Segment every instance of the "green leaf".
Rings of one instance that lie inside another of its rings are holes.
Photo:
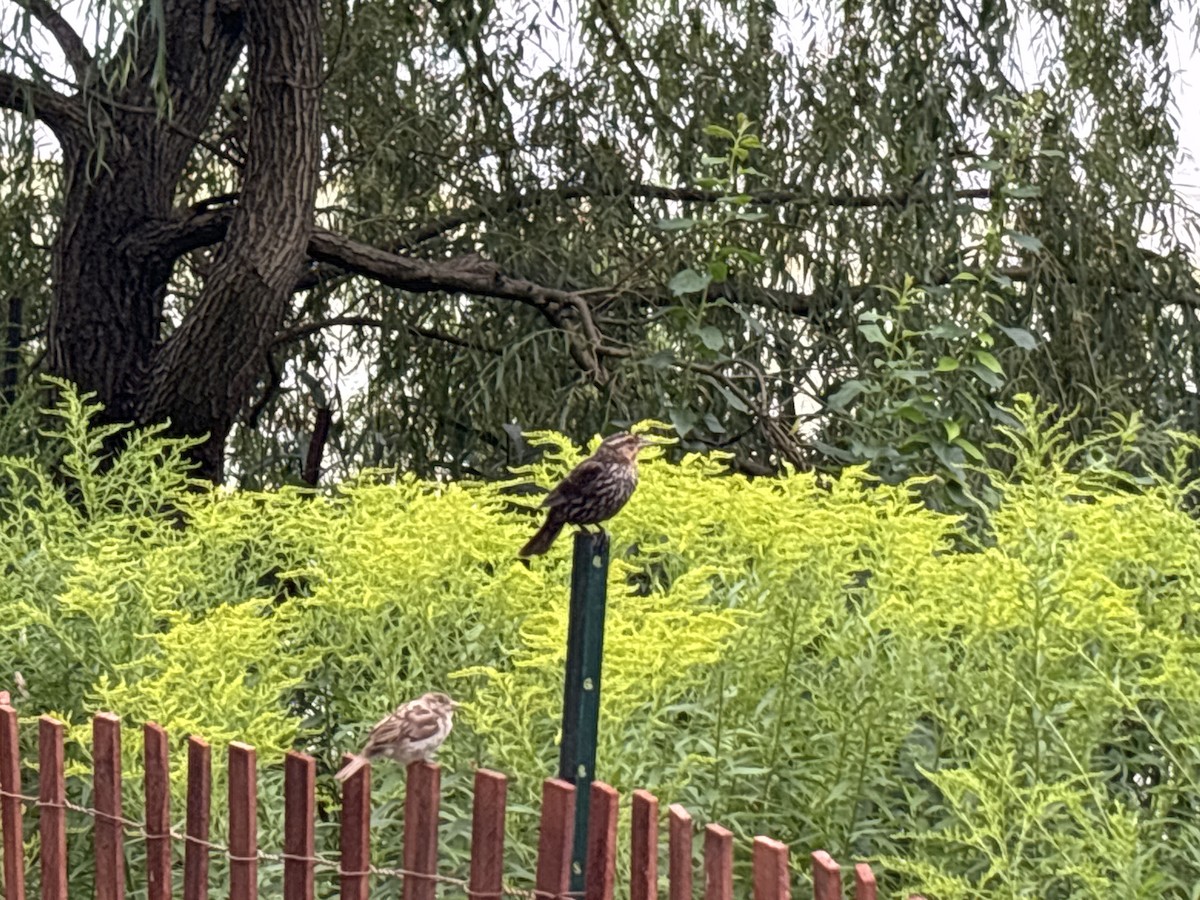
[[[931,448],[939,460],[945,467],[961,478],[961,468],[965,460],[963,451],[959,446],[945,444],[936,441],[931,444]]]
[[[928,370],[924,369],[913,369],[906,361],[888,362],[887,365],[891,375],[904,381],[912,385],[916,385],[919,381],[928,376]]]
[[[944,420],[942,423],[948,441],[953,442],[958,438],[961,433],[961,427],[955,420]]]
[[[749,408],[741,399],[737,394],[724,385],[718,385],[718,389],[725,398],[730,407],[740,412],[745,413],[751,412]]]
[[[1012,340],[1015,345],[1025,350],[1032,350],[1036,348],[1037,342],[1035,338],[1028,330],[1018,327],[1009,327],[997,325],[998,329]]]
[[[697,422],[698,418],[696,412],[689,408],[671,407],[668,412],[672,425],[680,438],[684,437],[693,429]]]
[[[1004,375],[1002,366],[993,354],[986,350],[976,349],[971,351],[977,361],[991,371],[998,375]]]
[[[895,415],[903,420],[918,424],[925,424],[928,420],[926,415],[920,410],[910,404],[903,404],[895,410]]]
[[[1001,191],[1005,196],[1017,199],[1027,199],[1042,197],[1042,190],[1040,186],[1036,185],[1006,185],[1002,187]]]
[[[707,268],[713,282],[719,283],[723,283],[728,276],[728,265],[723,261],[715,260],[708,263]]]
[[[862,382],[855,380],[847,380],[835,392],[827,397],[826,406],[832,410],[842,410],[856,397],[867,390],[867,386]]]
[[[938,361],[934,371],[939,372],[946,372],[958,370],[960,364],[958,360],[949,356],[941,356]]]
[[[962,436],[958,436],[952,442],[966,452],[967,455],[980,462],[984,461],[985,457],[975,444]]]
[[[886,346],[891,344],[878,325],[871,323],[866,324],[861,324],[857,326],[859,332],[870,342]]]
[[[668,287],[676,297],[692,293],[698,293],[704,290],[712,280],[710,274],[698,272],[694,269],[688,268],[677,273],[668,283]]]
[[[725,427],[715,415],[710,412],[705,414],[703,419],[706,427],[709,431],[715,434],[721,434],[726,431]]]
[[[724,345],[724,336],[720,329],[711,325],[706,325],[699,328],[697,333],[704,345],[709,349],[715,351],[720,350]]]
[[[657,228],[664,231],[684,231],[689,230],[695,226],[695,220],[689,217],[661,218],[656,224]]]
[[[994,372],[984,366],[977,363],[972,363],[966,367],[966,370],[994,389],[999,389],[1003,387],[1004,383],[1003,379]]]
[[[711,136],[724,138],[730,140],[734,140],[735,136],[733,132],[719,125],[713,124],[708,124],[702,129],[704,134]]]
[[[1007,236],[1015,243],[1024,249],[1034,252],[1039,252],[1044,249],[1044,245],[1037,237],[1027,234],[1010,230],[1006,232]]]
[[[951,321],[943,321],[936,324],[929,329],[929,335],[932,337],[946,339],[957,339],[968,336],[973,333],[970,330]]]

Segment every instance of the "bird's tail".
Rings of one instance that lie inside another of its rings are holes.
[[[522,557],[541,555],[548,551],[566,523],[551,512],[545,522],[518,554]]]
[[[366,757],[361,755],[355,754],[334,776],[339,783],[342,783],[362,768],[368,761]]]

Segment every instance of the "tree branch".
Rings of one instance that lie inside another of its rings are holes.
[[[471,206],[461,211],[448,214],[411,230],[398,238],[393,245],[394,250],[410,249],[462,226],[529,208],[550,201],[612,197],[631,197],[664,201],[703,203],[717,203],[728,195],[722,192],[697,188],[636,184],[610,189],[598,186],[569,185],[523,192],[518,195]],[[900,208],[919,199],[924,200],[937,195],[907,190],[873,194],[845,192],[823,195],[797,191],[768,190],[748,192],[749,206],[776,207],[789,205],[836,208]],[[955,190],[954,199],[991,199],[995,192],[989,188]]]
[[[5,72],[0,72],[0,107],[22,112],[29,112],[37,119],[43,122],[52,130],[62,143],[68,142],[85,123],[84,112],[76,101],[47,87]]]
[[[52,34],[61,49],[66,60],[74,72],[79,85],[82,86],[87,83],[89,73],[93,65],[93,59],[80,37],[60,13],[46,0],[16,0]]]
[[[335,267],[339,274],[361,274],[394,288],[414,292],[450,291],[518,301],[553,315],[574,307],[575,296],[567,291],[542,286],[530,281],[505,275],[497,265],[474,255],[439,261],[416,259],[389,252],[322,228],[314,228],[308,244],[308,255],[313,261]],[[222,242],[236,211],[233,206],[210,209],[205,201],[176,219],[149,223],[123,243],[122,250],[148,260],[167,261],[190,251]]]
[[[580,368],[598,383],[603,383],[608,377],[600,362],[600,356],[625,355],[625,351],[600,346],[566,319],[578,301],[576,294],[507,275],[498,266],[475,255],[464,256],[438,262],[413,259],[388,252],[321,228],[315,228],[309,244],[309,256],[318,262],[332,264],[344,271],[366,275],[388,286],[414,292],[444,291],[516,301],[536,309],[567,337],[569,352]]]
[[[388,286],[414,292],[448,291],[518,301],[545,313],[560,314],[573,305],[573,295],[567,291],[543,286],[530,281],[505,275],[499,266],[474,255],[458,257],[443,261],[428,261],[401,256],[354,240],[322,228],[315,228],[309,243],[309,256],[316,261],[335,265],[343,271],[366,275]]]

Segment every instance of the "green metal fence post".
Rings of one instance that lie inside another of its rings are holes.
[[[595,773],[595,767],[608,566],[609,539],[605,531],[595,533],[579,532],[575,536],[569,614],[559,777],[576,785],[576,808],[570,886],[573,893],[584,889],[584,869],[591,783]]]

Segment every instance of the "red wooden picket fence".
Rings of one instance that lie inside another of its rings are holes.
[[[171,830],[167,732],[155,723],[144,725],[144,821],[127,820],[122,812],[121,727],[117,716],[103,712],[93,718],[93,809],[68,802],[65,794],[63,724],[45,715],[38,720],[38,795],[25,795],[21,789],[17,714],[0,694],[0,826],[5,900],[25,900],[23,807],[38,809],[41,900],[67,900],[66,810],[93,817],[95,900],[124,900],[126,832],[145,838],[147,900],[172,900],[173,842],[183,843],[183,900],[207,900],[210,853],[229,859],[229,900],[257,900],[257,865],[262,861],[283,862],[283,900],[313,900],[316,868],[337,872],[341,900],[368,900],[371,876],[402,878],[403,900],[435,900],[439,886],[478,900],[496,900],[508,896],[540,900],[577,897],[569,891],[576,788],[554,777],[544,781],[535,880],[532,890],[503,882],[507,778],[482,768],[475,773],[470,868],[467,880],[438,873],[439,766],[416,763],[408,771],[403,826],[402,866],[393,869],[370,864],[370,766],[361,768],[344,783],[338,859],[315,854],[315,759],[290,751],[284,760],[284,834],[282,854],[258,848],[256,749],[237,741],[228,746],[228,845],[210,842],[211,756],[209,745],[197,736],[188,739],[185,828],[183,835]],[[591,785],[584,900],[609,900],[614,896],[619,795],[611,786],[597,781]],[[632,792],[629,900],[656,900],[659,896],[659,802],[651,793],[640,790]],[[668,900],[693,900],[693,819],[676,803],[667,810]],[[789,900],[791,893],[787,846],[768,837],[755,837],[752,849],[752,894],[755,900]],[[703,900],[732,900],[734,840],[731,831],[711,823],[703,831]],[[844,900],[840,867],[826,852],[812,853],[813,900]],[[871,866],[861,862],[853,869],[854,900],[875,900],[878,894]]]

